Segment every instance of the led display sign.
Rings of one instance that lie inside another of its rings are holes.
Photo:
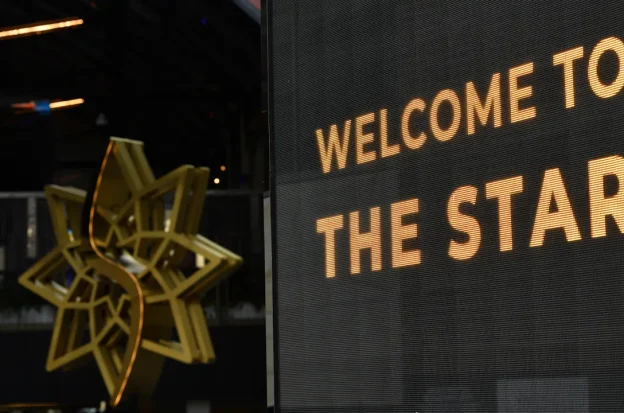
[[[325,2],[272,0],[270,9],[272,134],[274,168],[276,399],[282,412],[619,412],[624,406],[624,170],[624,27],[617,2],[541,1],[508,1],[422,2],[352,0]]]

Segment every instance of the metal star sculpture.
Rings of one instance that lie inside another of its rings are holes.
[[[45,190],[58,246],[20,277],[19,283],[58,308],[47,361],[47,371],[72,367],[87,358],[94,357],[111,399],[111,405],[116,407],[126,394],[151,395],[166,357],[186,363],[209,363],[215,356],[200,298],[204,293],[233,272],[243,261],[240,257],[209,240],[197,234],[209,176],[209,169],[183,166],[156,180],[144,154],[142,142],[111,138],[92,196],[81,190],[49,185]],[[179,268],[182,261],[190,253],[205,257],[206,264],[191,274],[185,274]],[[173,204],[169,226],[165,227],[164,196],[172,194]],[[66,271],[70,266],[73,277],[68,280]]]

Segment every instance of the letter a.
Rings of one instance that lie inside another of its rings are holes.
[[[542,246],[544,242],[545,232],[550,229],[563,228],[568,242],[580,240],[581,237],[560,171],[557,167],[546,171],[540,196],[532,235],[530,245],[532,247]],[[555,212],[549,212],[550,208],[551,200],[553,200],[558,210]]]

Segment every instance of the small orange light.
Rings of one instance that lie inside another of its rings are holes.
[[[12,104],[11,105],[12,108],[17,109],[34,110],[35,108],[35,103],[31,101],[31,102],[20,103],[16,103]]]
[[[220,168],[221,171],[226,171],[226,166],[222,165]]]
[[[219,178],[215,178],[214,181],[215,184],[219,184],[220,183],[220,179]]]

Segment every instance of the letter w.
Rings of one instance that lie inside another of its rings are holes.
[[[351,120],[347,120],[345,123],[342,142],[340,138],[337,125],[331,125],[327,144],[325,144],[325,140],[321,129],[316,130],[316,134],[322,168],[324,173],[328,173],[331,171],[333,155],[335,151],[339,170],[345,168],[346,164],[348,149],[351,127]]]

